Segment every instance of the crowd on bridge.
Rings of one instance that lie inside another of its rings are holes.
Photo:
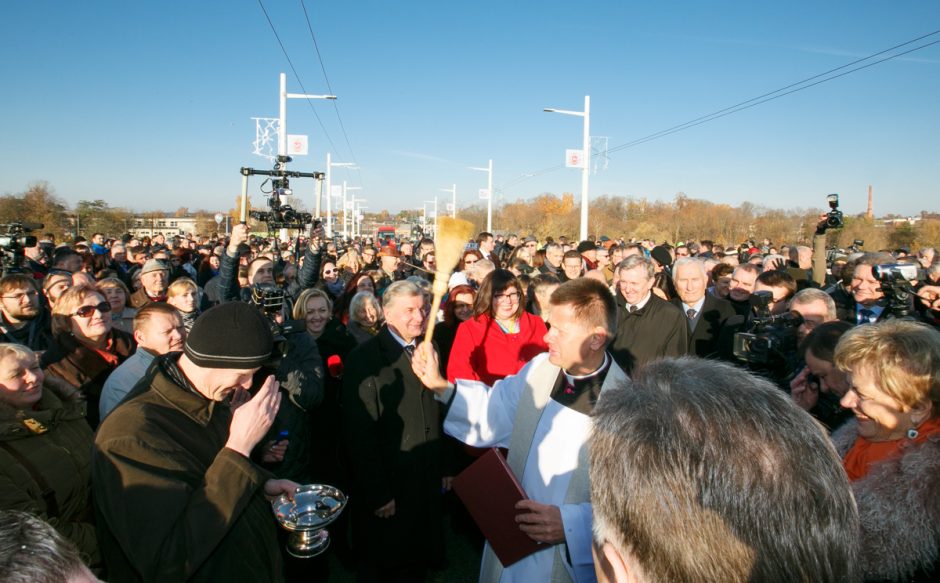
[[[481,232],[461,252],[440,311],[431,313],[431,289],[437,266],[434,240],[329,239],[319,226],[284,242],[235,224],[230,234],[109,238],[101,233],[64,243],[48,233],[3,271],[0,294],[0,581],[325,581],[343,572],[358,581],[424,581],[445,569],[445,520],[479,543],[479,581],[937,581],[940,564],[940,258],[935,248],[868,251],[827,249],[825,219],[808,245],[753,241],[728,246],[707,240],[661,243],[614,235],[585,240]],[[515,506],[514,525],[538,544],[537,551],[504,566],[451,492],[454,478],[492,448],[500,449],[527,497]],[[298,560],[284,551],[286,534],[275,522],[270,500],[310,483],[330,484],[349,494],[349,507],[331,527],[331,548],[319,558]],[[422,342],[431,321],[434,342]]]

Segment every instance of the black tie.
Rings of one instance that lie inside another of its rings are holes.
[[[409,359],[410,360],[414,359],[413,358],[415,347],[415,346],[410,344],[408,345],[403,346],[403,348]]]
[[[696,316],[697,312],[695,309],[689,308],[686,313],[689,319],[694,319]]]
[[[629,313],[634,314],[632,313],[636,313],[638,309],[637,306],[633,305],[632,305],[630,306],[629,307]]]

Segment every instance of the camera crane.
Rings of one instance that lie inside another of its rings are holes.
[[[286,170],[286,164],[291,161],[291,157],[282,155],[276,157],[274,170],[262,170],[246,167],[239,169],[242,176],[242,195],[240,213],[240,222],[246,223],[249,217],[267,224],[270,233],[281,229],[304,229],[310,224],[314,222],[314,218],[310,213],[298,212],[289,205],[282,202],[282,198],[292,194],[289,183],[290,178],[312,178],[316,180],[317,201],[321,195],[322,181],[325,176],[324,172],[299,172]],[[268,176],[272,186],[267,203],[270,211],[247,211],[248,187],[248,178],[253,175]]]

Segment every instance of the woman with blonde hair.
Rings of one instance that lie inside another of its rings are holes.
[[[56,530],[77,546],[91,564],[99,562],[97,540],[94,526],[90,486],[91,455],[93,447],[93,436],[79,403],[61,400],[43,385],[45,377],[36,354],[23,345],[0,343],[0,509],[25,511],[35,515],[55,526]],[[23,550],[31,554],[35,549]]]
[[[114,327],[129,334],[133,334],[133,320],[138,310],[131,307],[129,303],[130,293],[127,287],[120,279],[114,277],[110,277],[97,282],[96,287],[104,296],[111,306],[111,313],[112,323]]]
[[[111,305],[97,289],[84,286],[76,286],[68,289],[59,299],[53,309],[52,320],[53,346],[42,354],[41,365],[46,374],[62,381],[62,397],[87,401],[87,420],[93,430],[99,424],[99,402],[101,390],[109,374],[135,351],[136,343],[131,335],[113,327],[110,313]]]
[[[858,326],[843,335],[835,350],[835,365],[849,376],[850,385],[840,403],[856,417],[834,432],[832,439],[841,455],[858,507],[861,523],[861,568],[865,580],[916,581],[936,581],[940,570],[940,453],[940,332],[923,324],[898,320],[888,320],[878,323]]]
[[[167,303],[176,308],[182,319],[187,332],[189,332],[199,314],[199,292],[197,284],[190,278],[183,277],[176,280],[167,288]]]
[[[337,259],[336,266],[340,272],[340,277],[347,285],[351,278],[365,267],[365,263],[358,251],[355,248],[351,247],[347,249],[346,253]]]

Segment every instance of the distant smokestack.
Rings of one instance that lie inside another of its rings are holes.
[[[869,219],[873,219],[873,196],[872,187],[870,184],[868,187],[868,203],[866,217]]]

